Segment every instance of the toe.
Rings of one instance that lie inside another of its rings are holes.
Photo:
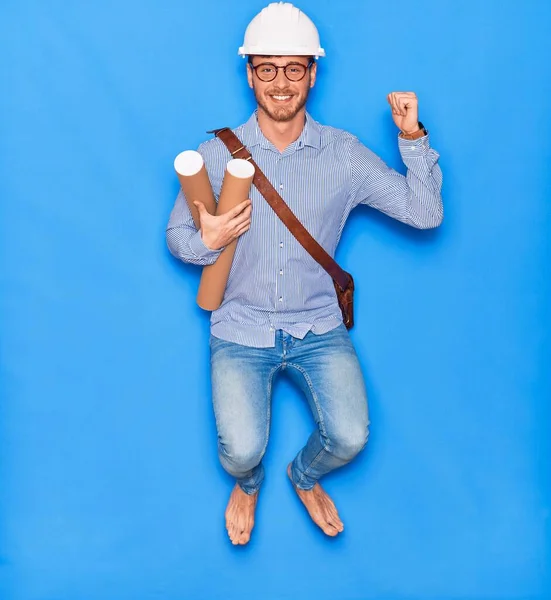
[[[342,530],[341,528],[343,527],[343,523],[338,514],[336,510],[333,510],[329,512],[329,519],[330,521],[337,529]]]
[[[330,521],[327,517],[321,514],[316,514],[318,515],[311,514],[314,521],[323,531],[326,535],[334,536],[338,534],[338,530]]]
[[[333,527],[337,530],[338,533],[342,533],[344,529],[344,527],[342,523],[340,522],[336,522],[332,521],[331,523]]]
[[[231,539],[232,544],[235,545],[240,545],[240,532],[236,531],[235,531],[232,538]]]
[[[247,525],[241,537],[242,539],[241,543],[245,544],[249,542],[251,537],[252,531],[254,527],[254,516],[253,516],[248,520]]]
[[[237,527],[234,523],[229,523],[228,528],[228,534],[232,543],[232,544],[236,545],[237,544],[239,540],[240,532]]]
[[[233,530],[232,526],[228,526],[227,529],[228,536],[231,542],[233,543]]]
[[[328,523],[325,523],[322,527],[322,529],[326,535],[333,537],[337,536],[339,532],[337,528],[336,528],[332,525]]]
[[[340,533],[344,530],[344,526],[342,522],[338,517],[336,518],[332,518],[328,519],[329,523]]]
[[[338,515],[337,510],[327,506],[325,508],[325,519],[328,524],[338,533],[343,532],[343,524]]]
[[[244,531],[246,532],[241,533],[240,537],[239,538],[239,544],[242,545],[246,545],[250,540],[250,532]]]

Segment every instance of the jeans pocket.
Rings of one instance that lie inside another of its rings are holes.
[[[209,344],[210,346],[211,354],[213,354],[219,350],[226,347],[230,347],[234,345],[233,343],[214,336],[210,334]]]
[[[355,352],[354,348],[349,331],[344,324],[345,323],[340,323],[339,326],[325,334],[324,333],[326,343],[333,344],[335,349],[342,350],[346,350],[350,351]]]

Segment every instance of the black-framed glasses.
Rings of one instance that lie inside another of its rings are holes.
[[[255,72],[257,77],[264,82],[269,82],[274,80],[277,76],[279,69],[282,69],[287,79],[293,82],[297,82],[303,79],[307,72],[314,62],[313,60],[310,60],[306,66],[304,64],[296,62],[291,62],[284,66],[278,66],[269,62],[264,62],[254,66],[250,60],[249,62],[250,66]]]

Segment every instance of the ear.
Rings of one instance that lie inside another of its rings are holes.
[[[316,80],[317,70],[317,62],[314,62],[310,69],[310,88],[313,88],[315,84]]]
[[[249,62],[247,62],[247,78],[249,86],[252,90],[253,86],[253,71]]]

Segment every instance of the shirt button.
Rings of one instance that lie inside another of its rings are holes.
[[[279,273],[281,275],[283,275],[283,270],[280,270]]]
[[[283,242],[280,242],[279,246],[281,247],[279,248],[283,248]]]
[[[283,184],[280,184],[279,188],[280,186],[280,189],[283,189],[284,185],[283,187]]]
[[[411,146],[410,148],[411,150],[415,150],[417,148],[415,146]]]
[[[281,297],[279,297],[279,302],[283,302],[283,298]]]

